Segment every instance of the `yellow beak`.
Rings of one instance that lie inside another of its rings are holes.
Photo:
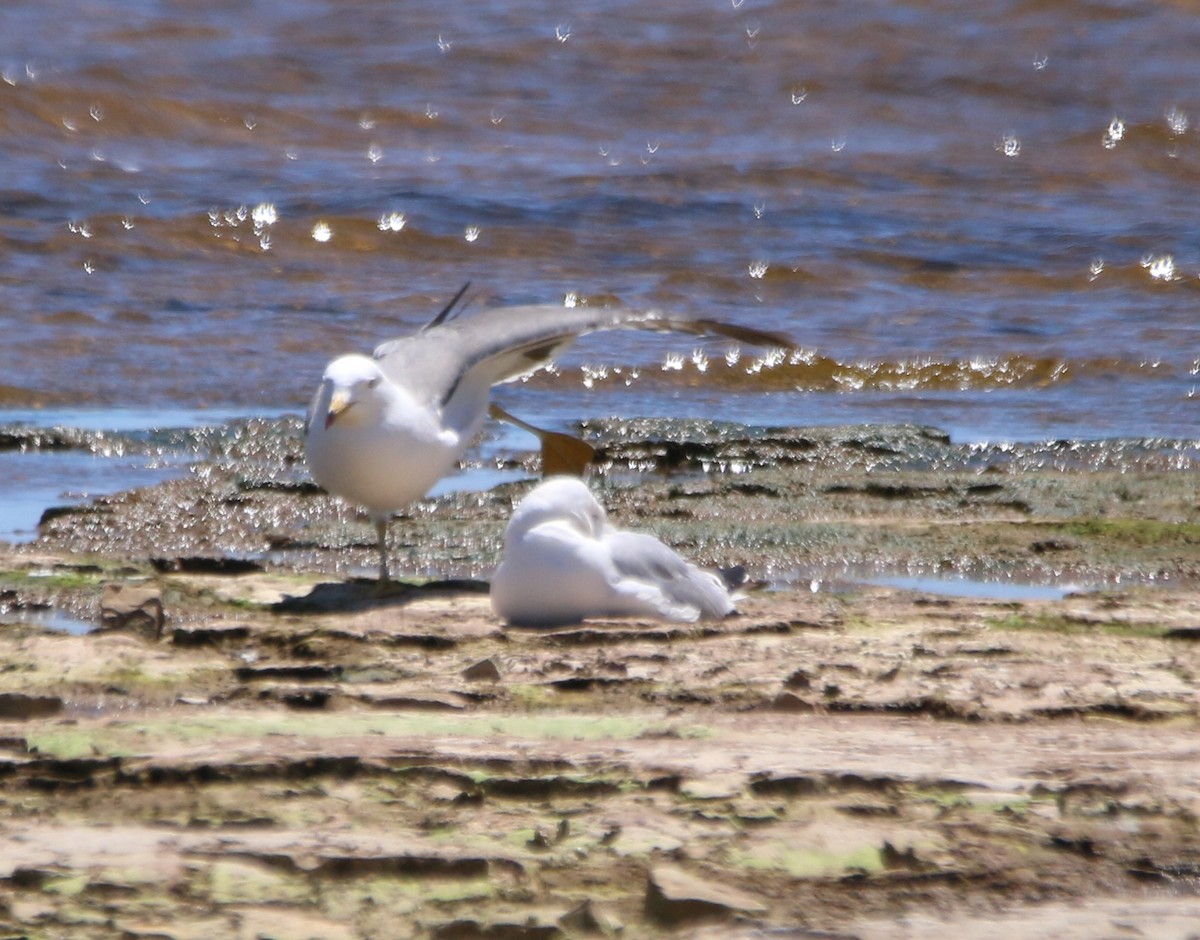
[[[354,404],[349,392],[343,389],[335,389],[331,397],[327,412],[325,419],[325,428],[330,427],[338,417]]]

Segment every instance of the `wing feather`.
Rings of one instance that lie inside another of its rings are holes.
[[[469,431],[469,425],[481,419],[490,387],[497,383],[538,370],[563,351],[578,335],[617,328],[720,335],[764,347],[790,348],[793,344],[781,335],[753,328],[711,320],[669,317],[655,311],[638,311],[625,308],[602,308],[531,305],[492,309],[468,316],[448,318],[443,313],[420,332],[381,344],[373,352],[388,380],[408,390],[418,401],[444,409],[449,424]]]

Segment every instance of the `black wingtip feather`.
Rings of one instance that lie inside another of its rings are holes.
[[[467,281],[454,296],[437,315],[437,316],[423,327],[422,331],[428,330],[441,324],[447,320],[450,316],[455,307],[470,287],[471,282]]]

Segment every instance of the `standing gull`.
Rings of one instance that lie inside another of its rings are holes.
[[[541,369],[579,335],[607,329],[628,328],[721,335],[764,347],[786,347],[792,344],[776,334],[708,320],[671,318],[657,312],[543,305],[500,308],[463,318],[451,315],[465,288],[421,331],[377,346],[372,357],[352,353],[335,359],[327,367],[310,405],[306,426],[306,458],[313,477],[323,488],[368,511],[378,538],[381,584],[389,580],[386,534],[389,515],[423,497],[436,482],[451,471],[484,424],[492,385]]]
[[[589,617],[639,616],[686,622],[720,619],[735,611],[725,582],[715,573],[697,568],[652,535],[620,530],[609,523],[604,509],[581,479],[563,476],[548,479],[528,494],[517,506],[506,529],[502,561],[491,579],[490,600],[497,614],[511,624],[522,626],[554,626],[578,622]]]

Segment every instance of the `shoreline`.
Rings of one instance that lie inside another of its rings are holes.
[[[1096,576],[1104,588],[1047,599],[963,597],[877,584],[752,592],[736,617],[711,625],[606,620],[550,631],[507,629],[493,617],[478,579],[524,482],[425,500],[393,525],[392,545],[405,572],[424,565],[437,576],[385,597],[344,573],[370,563],[369,525],[304,482],[291,433],[280,423],[213,438],[212,455],[183,478],[98,500],[48,519],[37,542],[0,551],[0,773],[6,781],[0,837],[0,928],[42,937],[369,936],[755,936],[765,929],[799,928],[844,936],[983,939],[1005,929],[1082,940],[1121,922],[1150,935],[1184,939],[1199,915],[1200,795],[1194,777],[1200,690],[1200,476],[1189,461],[1126,447],[968,454],[926,429],[839,428],[729,434],[727,429],[626,424],[588,429],[603,446],[595,487],[619,523],[652,531],[702,563],[745,562],[753,577],[833,563],[954,573]],[[17,618],[41,605],[52,613],[113,629],[71,636]],[[506,466],[533,473],[534,456],[516,454]]]

